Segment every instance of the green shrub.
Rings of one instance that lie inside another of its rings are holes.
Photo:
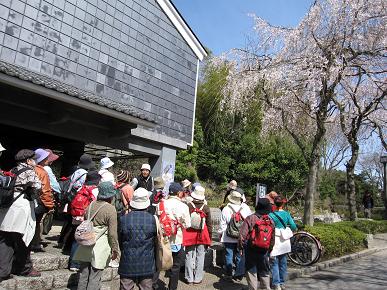
[[[343,223],[337,223],[333,224],[317,224],[312,227],[306,225],[305,230],[309,232],[320,240],[321,243],[324,248],[324,252],[323,259],[326,259],[334,257],[338,257],[361,250],[365,248],[366,233],[365,233],[354,228],[350,225]]]
[[[352,227],[366,234],[387,233],[387,221],[367,220],[358,220],[356,221],[352,221],[337,223],[340,224],[344,224],[350,227]]]

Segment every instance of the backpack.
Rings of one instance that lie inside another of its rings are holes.
[[[3,176],[0,176],[0,208],[9,208],[20,196],[24,194],[25,188],[26,187],[22,185],[23,189],[17,197],[14,197],[15,187],[17,177],[22,173],[28,170],[32,170],[32,169],[28,167],[24,167],[14,173],[10,172]]]
[[[82,186],[82,187],[77,193],[71,202],[70,207],[70,213],[72,217],[82,216],[82,218],[85,214],[86,209],[94,199],[94,197],[92,191],[94,189],[98,187],[96,186]]]
[[[119,214],[125,210],[127,209],[124,207],[123,199],[129,203],[126,199],[122,191],[122,188],[126,186],[128,184],[124,183],[123,184],[115,188],[119,190],[119,194],[116,194],[116,196],[114,196],[112,203],[115,207],[118,214]]]
[[[232,206],[228,206],[232,209],[233,213],[231,217],[231,219],[227,226],[226,233],[226,235],[232,238],[239,238],[239,232],[244,220],[240,212],[242,208],[242,207],[236,212]]]
[[[204,203],[200,208],[196,208],[195,204],[192,202],[189,203],[193,206],[193,210],[192,208],[190,216],[191,220],[191,226],[190,228],[197,230],[203,230],[204,228],[205,223],[206,215],[203,210],[204,206]]]
[[[163,199],[159,204],[159,218],[161,230],[164,237],[170,237],[176,235],[180,224],[177,220],[171,219],[165,211],[164,203]]]
[[[87,219],[85,220],[77,227],[74,235],[75,239],[79,245],[88,246],[94,246],[97,240],[105,233],[107,229],[100,235],[97,237],[95,234],[93,223],[92,221],[102,207],[103,207],[108,204],[106,203],[105,203],[98,208],[94,214],[90,217],[90,213],[93,202],[92,202],[88,208],[88,212]]]
[[[85,175],[88,173],[83,173],[85,174],[80,175],[76,180],[72,181],[71,178],[72,175],[68,177],[63,177],[58,181],[60,188],[60,192],[57,193],[57,200],[59,204],[63,205],[71,202],[77,193],[77,189],[72,186]]]
[[[271,239],[273,231],[272,222],[269,216],[268,215],[264,215],[260,217],[259,217],[252,229],[250,237],[250,242],[251,246],[264,249],[269,249],[271,241]]]

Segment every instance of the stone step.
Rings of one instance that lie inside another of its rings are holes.
[[[13,290],[27,290],[25,289],[34,290],[63,289],[68,289],[78,284],[79,274],[70,271],[65,269],[58,269],[50,271],[43,271],[41,277],[24,277],[16,276],[12,279],[7,280],[0,283],[0,289]],[[105,286],[111,282],[117,280],[119,281],[119,276],[117,273],[117,269],[108,268],[104,270],[102,277],[102,281],[105,282]],[[109,287],[104,289],[110,289]],[[116,287],[111,289],[117,289]]]
[[[116,290],[120,288],[120,281],[119,279],[115,279],[115,280],[103,282],[102,283],[100,290]],[[76,290],[77,288],[77,286],[69,286],[71,287],[61,288],[55,289],[58,290]]]
[[[68,266],[69,256],[57,253],[53,254],[54,253],[32,253],[31,256],[34,268],[39,271],[49,271],[61,269],[67,269]]]

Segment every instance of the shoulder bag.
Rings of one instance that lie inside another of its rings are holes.
[[[156,224],[157,231],[155,247],[155,255],[156,265],[157,271],[165,271],[171,269],[173,265],[173,260],[171,248],[170,243],[168,237],[164,237],[161,231],[160,224],[158,218],[154,216]]]
[[[276,236],[280,236],[282,239],[287,240],[293,237],[293,233],[291,229],[287,226],[279,215],[274,212],[273,213],[278,219],[284,227],[284,229],[280,229],[276,228],[275,230],[276,232]]]

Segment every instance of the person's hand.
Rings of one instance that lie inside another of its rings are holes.
[[[112,251],[111,258],[111,260],[116,260],[118,256],[118,252],[116,251]]]

